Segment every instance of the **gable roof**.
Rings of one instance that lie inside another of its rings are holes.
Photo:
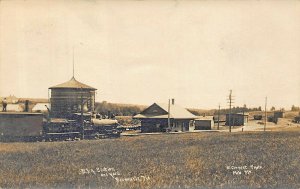
[[[80,88],[84,89],[97,90],[97,89],[82,83],[78,81],[73,77],[72,76],[71,80],[68,81],[64,83],[60,84],[57,85],[49,88],[50,89],[57,89],[61,88],[68,89],[82,89]]]
[[[139,114],[138,113],[134,118],[155,118],[168,118],[168,104],[162,103],[154,103]],[[196,116],[188,111],[188,110],[180,106],[171,104],[170,107],[170,118],[177,119],[194,119],[198,117]],[[160,108],[165,111],[165,114],[157,115],[149,115],[145,114],[148,109],[153,106],[156,106]]]
[[[213,116],[196,116],[198,117],[194,120],[215,120],[213,118],[215,117]]]

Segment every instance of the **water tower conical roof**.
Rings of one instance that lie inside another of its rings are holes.
[[[97,89],[82,83],[78,81],[73,77],[72,76],[71,80],[68,81],[64,83],[60,84],[54,86],[49,88],[50,89],[82,89],[97,90]]]

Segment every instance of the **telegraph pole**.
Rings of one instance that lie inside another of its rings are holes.
[[[264,127],[264,131],[266,131],[267,117],[267,97],[265,97],[265,118]]]
[[[217,130],[219,130],[220,120],[220,105],[219,103],[218,116],[218,125]]]
[[[230,113],[229,114],[229,132],[231,132],[231,126],[232,122],[231,124],[232,120],[231,122],[231,117],[232,111],[231,113],[232,109],[231,111],[232,103],[233,103],[232,100],[233,100],[232,97],[232,90],[230,90],[230,92],[228,100]]]

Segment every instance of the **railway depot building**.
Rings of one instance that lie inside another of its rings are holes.
[[[81,109],[83,109],[83,112],[90,112],[94,111],[95,105],[95,91],[98,90],[94,88],[82,83],[78,81],[73,77],[70,80],[66,82],[49,88],[51,91],[51,96],[50,100],[51,108],[51,116],[59,118],[59,117],[64,118],[73,113],[81,112]]]
[[[134,119],[138,119],[141,120],[141,132],[167,132],[165,131],[179,132],[190,131],[190,128],[193,128],[193,122],[197,117],[184,108],[181,107],[174,104],[174,100],[173,102],[170,106],[170,113],[169,115],[168,108],[168,104],[159,103],[155,103],[150,106],[140,113],[135,116],[134,115]],[[168,116],[170,120],[170,128],[168,128]]]

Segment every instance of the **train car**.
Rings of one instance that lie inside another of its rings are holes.
[[[0,140],[3,141],[38,141],[43,139],[43,124],[44,118],[43,114],[39,113],[16,112],[0,112]]]

